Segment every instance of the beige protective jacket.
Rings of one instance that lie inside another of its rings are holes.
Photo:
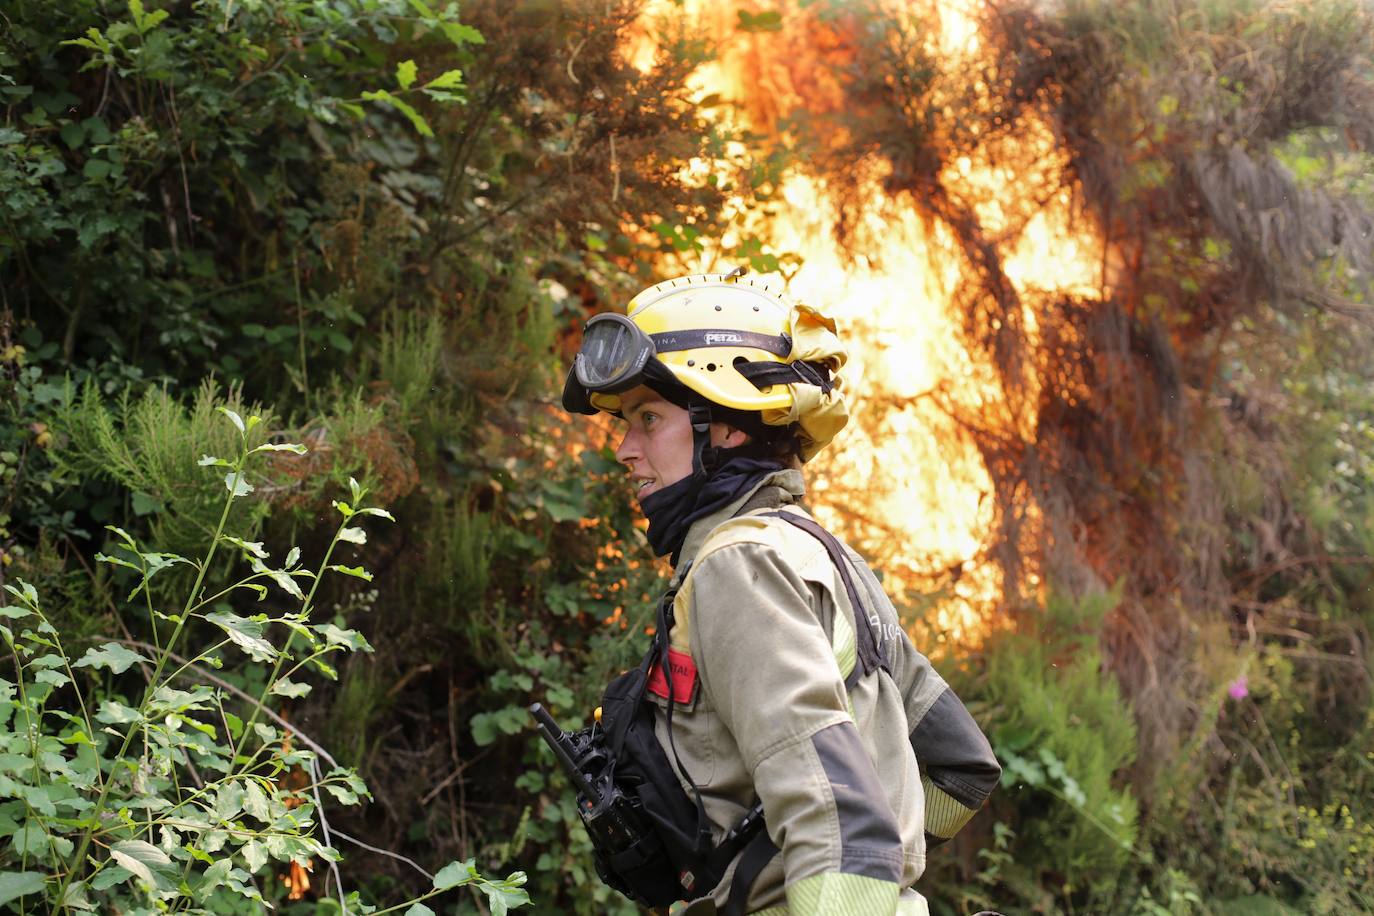
[[[650,697],[658,704],[657,735],[671,761],[676,753],[684,788],[698,787],[717,842],[757,800],[763,803],[769,836],[781,851],[761,872],[749,895],[746,912],[803,916],[874,916],[927,913],[924,899],[912,887],[924,870],[927,842],[950,837],[968,820],[995,786],[1001,771],[983,734],[928,660],[913,647],[875,576],[859,556],[846,547],[851,574],[889,668],[865,675],[847,692],[844,683],[856,663],[855,618],[839,572],[820,540],[779,518],[760,517],[760,513],[782,510],[806,514],[796,503],[803,491],[801,472],[787,469],[765,479],[755,492],[692,526],[679,556],[670,655],[674,701],[671,744],[666,719],[668,684],[659,670],[650,675]],[[708,900],[724,907],[734,867]],[[703,900],[685,911],[694,915],[714,909]]]

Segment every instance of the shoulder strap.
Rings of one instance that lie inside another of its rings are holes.
[[[839,573],[849,599],[853,613],[859,663],[846,681],[845,687],[850,690],[858,679],[880,668],[890,671],[890,666],[882,653],[849,570],[848,560],[840,543],[833,535],[810,518],[789,512],[776,511],[760,514],[764,516],[778,517],[811,535],[822,543]]]
[[[780,850],[772,841],[766,831],[759,831],[746,846],[737,865],[731,881],[731,887],[726,904],[722,912],[723,916],[744,916],[749,891],[760,873],[767,864]]]

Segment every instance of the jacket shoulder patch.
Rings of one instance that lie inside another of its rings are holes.
[[[647,681],[647,691],[665,700],[669,698],[669,674],[672,682],[671,687],[672,700],[679,704],[686,705],[691,703],[695,696],[699,681],[696,665],[690,654],[673,648],[669,648],[667,662],[668,671],[665,675],[664,666],[659,662],[655,662],[650,671]]]

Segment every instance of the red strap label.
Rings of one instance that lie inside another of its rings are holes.
[[[689,704],[694,696],[698,678],[696,665],[690,654],[672,648],[668,649],[668,663],[671,667],[673,694],[672,698],[676,703]],[[659,663],[655,662],[650,671],[647,684],[648,691],[662,698],[668,698],[667,679]]]

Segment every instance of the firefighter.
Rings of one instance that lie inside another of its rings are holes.
[[[818,527],[803,507],[802,465],[826,446],[848,421],[839,372],[847,359],[831,320],[738,271],[670,279],[638,294],[623,315],[608,313],[590,319],[563,393],[564,407],[580,414],[611,413],[626,425],[615,455],[628,471],[653,550],[674,564],[666,650],[648,674],[646,699],[655,705],[654,732],[683,787],[693,794],[717,842],[757,802],[767,823],[718,883],[685,911],[832,916],[927,913],[926,901],[914,886],[924,870],[927,847],[952,837],[985,801],[1001,774],[989,744],[964,706],[908,638],[875,575],[858,554]]]

